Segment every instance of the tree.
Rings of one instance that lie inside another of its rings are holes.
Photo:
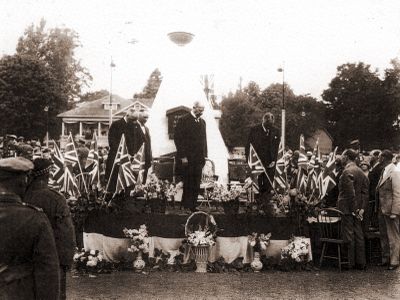
[[[61,98],[59,91],[59,86],[57,80],[43,62],[35,58],[16,54],[13,56],[4,56],[0,61],[0,118],[2,125],[2,134],[12,133],[30,138],[36,136],[40,138],[45,136],[47,125],[47,119],[45,109],[48,106],[48,127],[51,135],[54,136],[60,132],[59,123],[56,119],[56,115],[65,109],[65,104]]]
[[[18,55],[29,56],[35,58],[43,62],[48,70],[52,73],[58,84],[62,99],[71,107],[81,94],[81,87],[93,79],[87,69],[81,66],[80,62],[74,57],[74,50],[80,46],[79,37],[75,31],[67,28],[54,28],[47,30],[45,29],[46,23],[43,18],[38,26],[31,25],[25,31],[23,36],[19,38],[16,50]]]
[[[282,84],[272,84],[262,91],[256,83],[250,82],[248,86],[243,88],[243,92],[239,91],[224,98],[221,104],[222,110],[222,115],[220,125],[221,132],[228,147],[243,146],[246,144],[250,127],[261,123],[263,114],[267,112],[272,112],[275,117],[275,124],[279,129],[281,125],[282,95]],[[310,96],[306,95],[296,96],[288,85],[285,83],[286,121],[286,145],[293,149],[298,149],[299,145],[299,138],[300,134],[304,134],[306,138],[312,135],[317,129],[326,127],[325,116],[325,105]]]
[[[79,101],[77,103],[88,102],[100,99],[106,96],[109,96],[109,92],[106,90],[102,89],[102,90],[92,92],[88,92],[81,96]]]
[[[262,116],[262,112],[248,101],[248,95],[239,91],[234,94],[231,94],[224,98],[221,103],[221,108],[222,114],[220,122],[220,127],[221,133],[228,148],[232,148],[238,146],[245,146],[246,144],[250,128],[260,122]]]
[[[336,144],[344,148],[348,145],[349,141],[356,138],[360,139],[361,145],[364,149],[381,148],[393,146],[396,130],[394,125],[397,120],[400,112],[399,93],[399,70],[395,68],[386,71],[384,80],[381,80],[377,71],[371,71],[370,66],[361,62],[356,64],[352,63],[343,64],[337,68],[337,73],[330,83],[328,89],[323,92],[322,96],[323,100],[327,102],[328,106],[327,117],[330,124],[330,131],[334,136]]]
[[[133,97],[136,98],[144,98],[153,99],[155,98],[162,81],[162,79],[161,72],[157,69],[155,69],[151,74],[149,78],[145,87],[144,87],[142,92],[137,94],[135,93]]]

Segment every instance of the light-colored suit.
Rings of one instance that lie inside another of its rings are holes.
[[[400,253],[400,233],[399,229],[400,207],[400,168],[393,164],[389,164],[384,170],[378,184],[377,191],[379,196],[380,212],[382,213],[386,227],[386,232],[381,232],[382,245],[389,244],[390,264],[393,265],[399,265]],[[381,231],[385,229],[380,228]]]

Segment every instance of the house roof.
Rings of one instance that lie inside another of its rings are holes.
[[[99,99],[82,103],[78,107],[59,114],[57,117],[62,118],[108,118],[109,114],[109,110],[104,109],[104,104],[109,104],[109,97],[108,95]],[[119,108],[113,113],[119,112],[130,106],[137,101],[149,107],[152,105],[153,99],[146,99],[142,98],[128,99],[123,98],[117,95],[113,94],[112,99],[113,104],[117,103]]]

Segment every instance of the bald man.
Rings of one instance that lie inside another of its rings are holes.
[[[185,209],[192,211],[196,211],[197,200],[200,189],[200,184],[202,171],[207,155],[206,125],[205,121],[201,117],[204,110],[204,105],[199,102],[194,102],[191,112],[181,117],[178,121],[175,129],[174,140],[177,151],[176,157],[177,169],[182,171],[184,185],[183,189],[182,204]]]

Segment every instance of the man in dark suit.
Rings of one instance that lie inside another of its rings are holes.
[[[147,111],[140,111],[138,115],[138,119],[135,124],[134,135],[134,153],[138,152],[143,144],[144,146],[144,159],[145,165],[144,163],[143,183],[145,183],[147,178],[148,169],[151,167],[152,161],[151,140],[149,130],[147,126],[145,126],[149,116]]]
[[[201,118],[205,107],[199,102],[195,102],[190,113],[181,117],[178,121],[175,129],[174,140],[177,151],[176,158],[177,168],[181,167],[184,185],[183,189],[182,204],[184,208],[192,211],[196,211],[197,200],[200,188],[200,184],[202,171],[207,155],[206,125],[205,121]]]
[[[112,169],[122,135],[125,134],[126,143],[128,150],[129,154],[134,155],[134,122],[136,121],[135,114],[135,110],[132,108],[127,111],[125,116],[121,119],[113,122],[110,127],[108,134],[108,141],[110,150],[107,157],[105,177],[106,181],[110,178]],[[108,191],[112,192],[115,188],[116,182],[116,177],[114,182],[110,182]]]
[[[249,156],[250,143],[253,147],[264,166],[271,181],[272,182],[275,170],[275,163],[277,159],[277,156],[280,138],[280,130],[274,126],[274,114],[268,112],[263,115],[262,123],[251,128],[245,150],[247,160]],[[272,187],[266,175],[263,173],[258,176],[259,189],[260,193],[271,192]]]
[[[340,176],[339,183],[338,209],[344,214],[341,220],[342,239],[347,242],[346,249],[350,264],[350,267],[361,269],[365,269],[366,265],[365,245],[362,224],[363,216],[368,206],[369,187],[369,183],[368,179],[361,169],[356,164],[357,152],[351,149],[347,149],[343,153],[341,157],[344,168],[342,175]]]

